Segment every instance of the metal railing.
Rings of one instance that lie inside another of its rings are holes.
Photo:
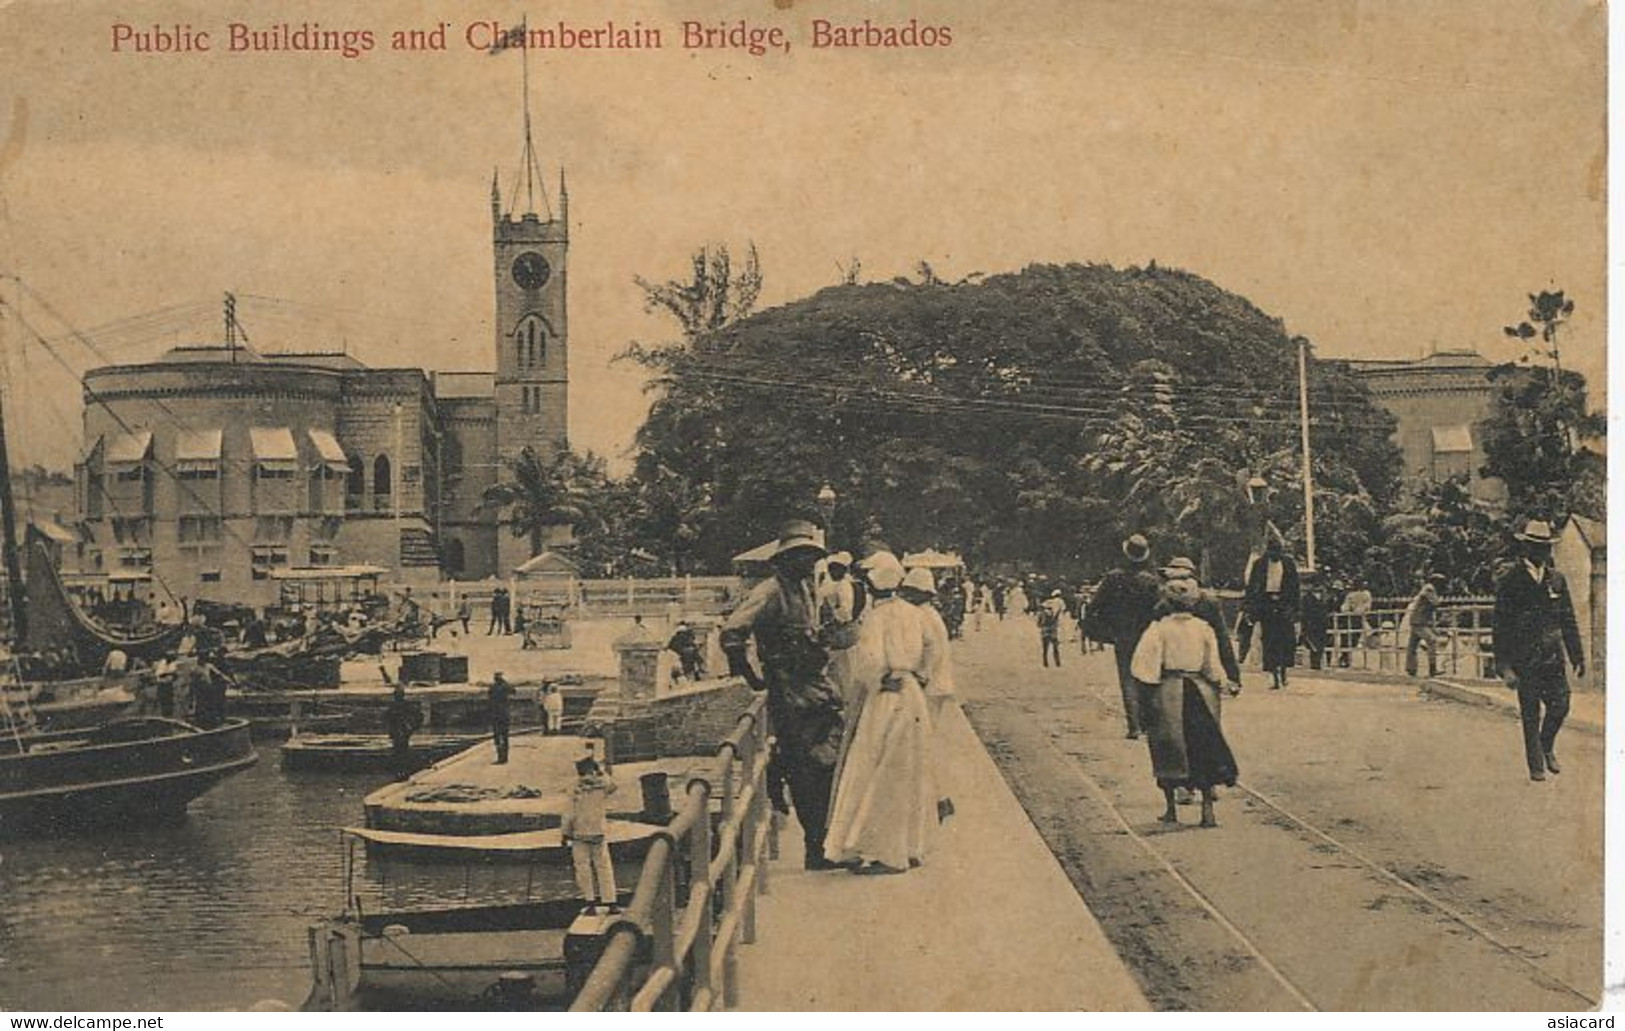
[[[1411,634],[1406,607],[1378,607],[1363,615],[1333,612],[1327,637],[1327,660],[1331,667],[1401,674],[1409,672],[1412,660],[1419,675],[1440,675],[1492,680],[1495,676],[1492,639],[1493,600],[1476,598],[1441,599],[1432,631],[1431,669],[1427,639],[1417,641],[1413,660]]]
[[[688,782],[681,811],[649,847],[632,900],[623,917],[607,932],[603,952],[573,1002],[572,1011],[633,1010],[707,1010],[738,1005],[737,946],[756,941],[756,897],[767,890],[767,860],[772,852],[773,824],[767,793],[768,721],[764,695],[756,697],[731,734],[718,748],[714,777],[721,785],[720,810],[713,830],[711,779],[696,776]]]

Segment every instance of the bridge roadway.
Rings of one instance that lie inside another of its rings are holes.
[[[902,875],[856,876],[841,871],[809,872],[801,869],[802,839],[793,816],[783,822],[780,859],[770,865],[770,893],[759,901],[757,943],[740,949],[741,1009],[765,1011],[816,1010],[1147,1010],[1146,999],[960,711],[950,708],[936,733],[944,793],[952,797],[956,814],[940,827],[925,865]]]

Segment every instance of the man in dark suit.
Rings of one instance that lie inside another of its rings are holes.
[[[1088,608],[1084,631],[1092,639],[1113,644],[1126,726],[1126,739],[1138,739],[1141,729],[1138,708],[1138,690],[1130,672],[1132,656],[1142,634],[1153,619],[1153,611],[1160,597],[1161,581],[1151,564],[1151,547],[1144,535],[1134,534],[1122,543],[1122,550],[1128,564],[1108,572],[1098,585]]]
[[[1570,692],[1566,677],[1565,651],[1578,676],[1585,676],[1585,662],[1577,623],[1566,581],[1551,563],[1554,538],[1549,523],[1532,519],[1515,538],[1520,542],[1522,558],[1497,581],[1492,642],[1497,666],[1505,682],[1518,693],[1528,767],[1532,781],[1544,781],[1546,773],[1559,773],[1554,741],[1569,708]]]

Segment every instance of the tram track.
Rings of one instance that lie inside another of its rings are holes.
[[[1476,920],[1397,871],[1291,809],[1272,796],[1239,779],[1234,787],[1258,803],[1355,862],[1372,874],[1401,889],[1524,967],[1544,986],[1572,995],[1578,1004],[1592,1010],[1600,1004],[1600,1000],[1538,964],[1515,945],[1504,940]],[[1132,839],[1157,860],[1176,882],[1238,940],[1285,989],[1289,995],[1312,1011],[1320,1009],[1298,985],[1280,971],[1279,967],[1231,920],[1157,848],[1143,835],[1137,832],[1097,779],[1074,760],[1075,768]],[[1117,721],[1123,718],[1122,706],[1092,681],[1087,684],[1088,694],[1105,716]]]
[[[1532,1008],[1596,1008],[1599,996],[1576,983],[1575,939],[1552,937],[1562,912],[1514,905],[1496,891],[1509,882],[1472,865],[1459,872],[1434,865],[1452,854],[1420,853],[1406,829],[1416,817],[1396,810],[1400,823],[1384,832],[1367,811],[1362,823],[1342,818],[1334,828],[1304,805],[1251,778],[1224,794],[1242,803],[1217,833],[1151,826],[1119,774],[1118,737],[1103,738],[1122,716],[1114,685],[1104,685],[1099,675],[1067,678],[1065,694],[1024,686],[995,688],[988,698],[967,698],[967,709],[1030,815],[1160,1009],[1276,1008],[1306,1010],[1392,1007],[1394,998],[1414,999],[1421,1008],[1438,1005]],[[1495,993],[1463,994],[1480,971],[1498,971]],[[1396,831],[1417,866],[1381,854]],[[1345,833],[1345,826],[1378,830],[1376,851]],[[1438,993],[1416,982],[1426,970],[1442,977]],[[1425,882],[1435,872],[1451,892],[1444,895]],[[1536,937],[1524,942],[1516,931],[1527,923]],[[1131,753],[1134,767],[1143,766],[1143,747]]]

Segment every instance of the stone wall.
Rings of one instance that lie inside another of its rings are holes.
[[[583,735],[604,737],[614,762],[622,763],[685,755],[710,755],[733,731],[756,695],[741,678],[721,678],[646,701],[626,702],[610,689],[601,693],[586,721]]]

